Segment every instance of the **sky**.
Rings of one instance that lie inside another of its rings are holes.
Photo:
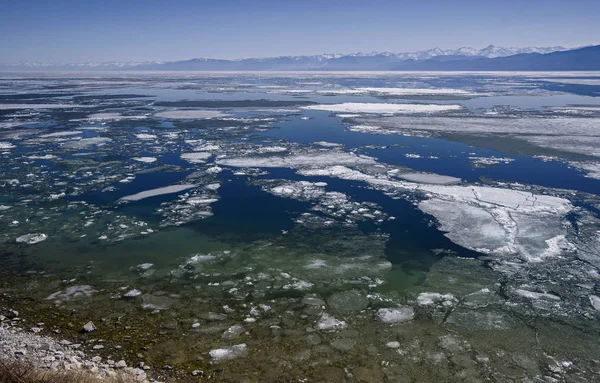
[[[171,61],[198,57],[231,58],[383,51],[404,52],[430,49],[436,47],[447,49],[467,46],[482,48],[491,44],[499,46],[556,46],[575,47],[600,43],[600,0],[505,0],[501,1],[479,0],[421,0],[415,1],[393,0],[174,0],[168,1],[143,0],[44,0],[0,0],[0,62],[40,61],[47,62],[134,61]]]

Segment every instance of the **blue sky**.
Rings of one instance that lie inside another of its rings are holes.
[[[600,1],[576,0],[464,1],[342,0],[247,0],[178,1],[130,0],[74,1],[0,0],[0,62],[31,61],[70,62],[148,60],[174,60],[201,57],[233,58],[290,55],[384,51],[400,52],[429,49],[433,47],[456,48],[463,46],[484,47],[490,44],[502,46],[548,46],[561,45],[569,47],[600,43]]]

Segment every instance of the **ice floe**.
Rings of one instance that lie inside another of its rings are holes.
[[[155,157],[134,157],[133,160],[140,162],[149,163],[153,163],[157,161],[157,158]]]
[[[502,164],[507,164],[513,162],[514,160],[513,158],[505,157],[482,157],[471,156],[469,159],[473,167],[478,168]]]
[[[210,350],[209,354],[213,363],[219,363],[245,357],[248,355],[247,346],[246,344],[239,344],[230,347]]]
[[[65,289],[52,294],[47,297],[46,300],[57,300],[66,301],[76,299],[90,297],[97,291],[88,285],[75,285],[77,286],[72,286]]]
[[[168,194],[176,193],[196,187],[198,186],[194,184],[183,184],[181,185],[173,185],[154,189],[148,190],[131,195],[125,196],[120,199],[123,201],[138,201],[147,198]]]
[[[109,120],[137,120],[146,119],[149,117],[145,115],[124,115],[120,113],[112,112],[104,112],[102,113],[97,113],[89,115],[86,119],[94,121],[94,120],[98,121]],[[71,121],[77,121],[76,119]]]
[[[11,149],[16,148],[16,145],[13,144],[9,142],[0,142],[0,150],[7,150]]]
[[[450,306],[458,300],[451,294],[444,294],[428,292],[423,292],[418,295],[417,299],[418,305],[426,306],[436,304],[440,304],[444,306]]]
[[[168,110],[155,113],[155,117],[170,119],[208,119],[224,117],[229,115],[220,111],[212,110]]]
[[[90,138],[84,138],[79,140],[69,141],[63,144],[63,148],[77,149],[81,149],[96,145],[100,146],[109,143],[113,141],[110,137],[92,137]]]
[[[463,106],[448,104],[443,105],[429,104],[401,104],[379,103],[344,103],[340,104],[325,104],[304,106],[303,109],[327,111],[337,113],[356,113],[379,114],[388,114],[401,113],[405,114],[428,113],[435,113],[461,110]]]
[[[16,238],[16,242],[25,244],[30,245],[36,244],[46,240],[48,238],[47,234],[41,233],[30,233],[32,234],[27,234],[20,236]]]
[[[327,313],[322,313],[319,319],[316,324],[316,329],[324,331],[330,331],[338,329],[342,329],[346,327],[346,322],[339,320],[332,316]]]
[[[578,162],[572,161],[568,163],[574,167],[578,168],[584,172],[586,177],[596,179],[600,179],[600,162]]]
[[[0,104],[0,110],[23,109],[61,109],[72,108],[93,107],[90,105],[86,105],[64,104],[18,104]]]
[[[269,168],[276,167],[290,168],[307,167],[317,167],[325,165],[363,164],[370,164],[374,165],[376,163],[372,157],[344,152],[333,151],[329,152],[316,152],[300,153],[287,156],[249,157],[225,158],[215,161],[220,165],[235,167],[265,167]]]
[[[157,139],[157,136],[153,134],[143,133],[138,133],[140,134],[135,134],[136,138],[143,140],[152,140]]]
[[[563,198],[534,194],[515,190],[486,187],[436,186],[424,185],[419,189],[427,192],[429,199],[417,204],[421,210],[436,217],[447,237],[464,247],[488,254],[505,255],[509,254],[518,255],[528,261],[540,260],[547,256],[556,255],[573,249],[565,238],[565,215],[573,208],[570,202]]]
[[[597,119],[591,118],[568,117],[542,118],[529,118],[517,117],[513,118],[479,117],[464,116],[460,118],[438,117],[423,116],[418,118],[407,116],[373,118],[358,119],[358,125],[377,126],[378,130],[369,133],[404,134],[426,136],[449,132],[473,135],[494,135],[503,136],[507,135],[540,147],[600,157],[600,148],[597,144],[600,134],[597,128]]]
[[[401,307],[397,308],[382,308],[377,311],[377,315],[380,321],[387,324],[395,324],[407,322],[413,319],[415,315],[414,309],[410,307]]]
[[[203,163],[212,156],[212,153],[208,152],[193,152],[191,153],[185,153],[181,154],[181,158],[191,163]]]

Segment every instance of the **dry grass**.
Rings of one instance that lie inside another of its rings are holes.
[[[124,374],[117,374],[113,376],[101,379],[84,371],[73,371],[66,370],[58,371],[36,368],[28,364],[19,361],[9,360],[0,360],[0,383],[98,383],[102,382],[115,383],[134,383],[135,381],[132,377]]]

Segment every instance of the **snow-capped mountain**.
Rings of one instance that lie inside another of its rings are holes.
[[[559,46],[551,47],[528,47],[524,48],[506,47],[498,47],[491,45],[481,49],[466,47],[455,49],[446,49],[434,48],[422,51],[395,53],[390,52],[352,53],[348,54],[332,53],[317,55],[269,57],[259,58],[247,58],[231,60],[204,58],[196,58],[188,60],[165,62],[98,62],[76,63],[59,63],[31,62],[0,64],[0,70],[8,71],[13,70],[66,70],[80,71],[127,70],[277,70],[387,70],[397,68],[399,64],[431,60],[446,61],[468,59],[491,59],[512,56],[518,54],[546,54],[567,49]]]

